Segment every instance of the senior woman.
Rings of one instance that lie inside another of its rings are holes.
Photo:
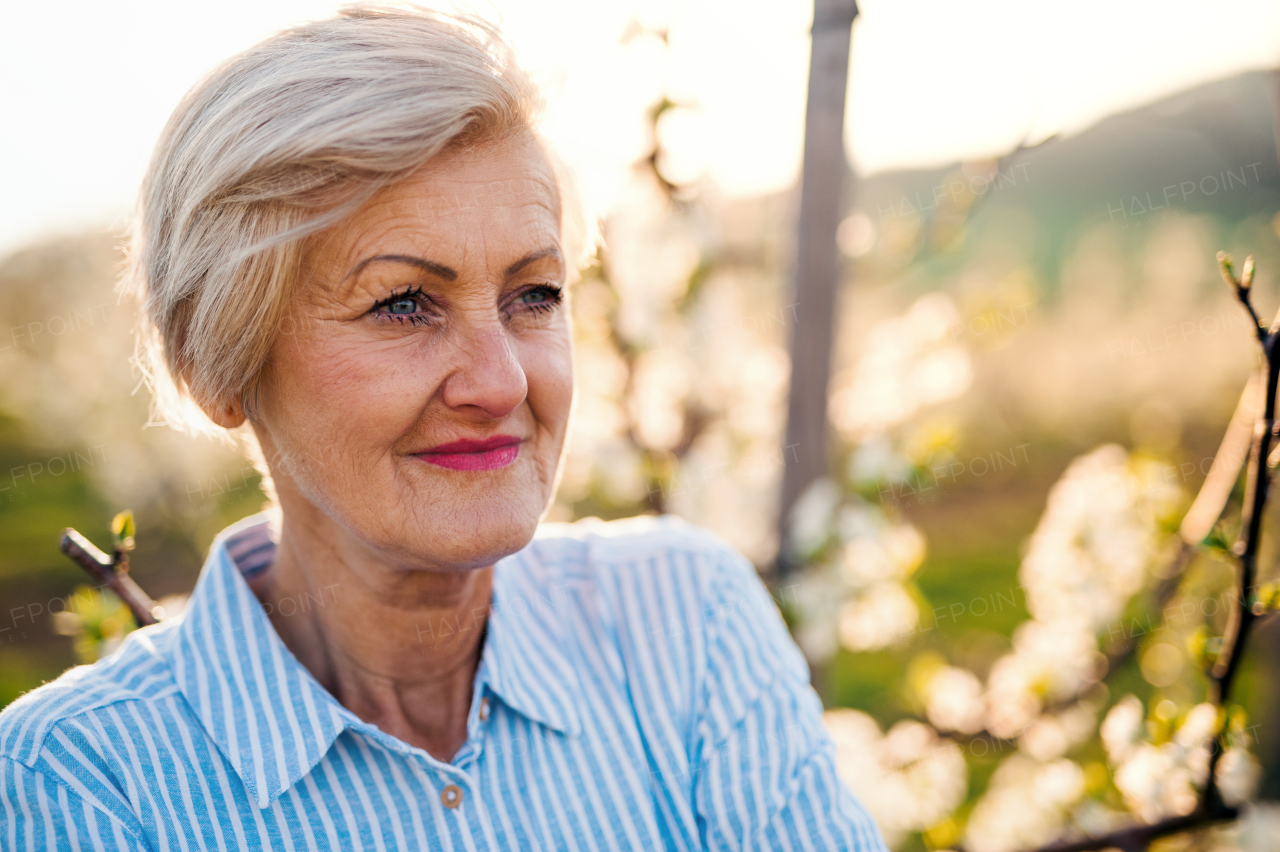
[[[278,34],[226,63],[193,90],[167,125],[144,183],[128,278],[143,300],[142,331],[155,393],[172,420],[191,402],[217,427],[251,435],[271,476],[278,510],[238,522],[218,536],[184,616],[132,634],[117,653],[32,692],[0,715],[0,834],[5,849],[461,849],[882,849],[874,824],[839,780],[805,664],[750,564],[711,535],[669,518],[538,526],[553,494],[572,401],[572,348],[565,293],[583,253],[582,218],[533,126],[537,97],[497,33],[478,21],[412,9],[359,8]]]

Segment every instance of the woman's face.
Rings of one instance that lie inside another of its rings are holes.
[[[313,240],[255,398],[251,417],[272,471],[287,522],[335,524],[381,558],[401,567],[446,570],[486,566],[526,545],[552,496],[573,395],[571,332],[564,288],[567,268],[560,244],[560,208],[554,175],[536,141],[525,137],[441,155],[407,179],[383,190],[356,214]]]

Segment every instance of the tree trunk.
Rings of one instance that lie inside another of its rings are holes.
[[[793,567],[787,557],[788,516],[793,503],[812,482],[828,472],[827,402],[840,266],[835,238],[840,216],[841,187],[846,170],[843,131],[852,23],[858,12],[855,0],[815,0],[797,245],[792,295],[795,310],[790,342],[791,377],[784,456],[785,464],[781,499],[779,575],[786,575]]]

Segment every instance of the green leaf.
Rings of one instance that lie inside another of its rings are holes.
[[[119,551],[126,552],[133,550],[135,546],[134,536],[135,532],[135,523],[131,510],[124,510],[116,515],[112,520],[111,527],[115,549]]]

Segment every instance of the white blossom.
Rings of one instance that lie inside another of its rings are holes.
[[[1196,705],[1188,712],[1173,738],[1175,742],[1183,748],[1189,750],[1203,745],[1217,732],[1219,711],[1215,705],[1207,702]]]
[[[955,731],[965,734],[973,734],[982,730],[985,724],[982,682],[968,669],[943,665],[928,681],[926,687],[926,714],[929,721],[939,729],[945,731]]]
[[[817,552],[827,541],[831,533],[834,512],[839,504],[841,494],[839,486],[829,478],[822,477],[810,484],[797,499],[790,512],[789,519],[790,545],[797,554],[807,558]]]
[[[1013,651],[995,662],[988,677],[987,697],[988,729],[1001,738],[1021,735],[1036,721],[1047,701],[1068,700],[1100,676],[1103,659],[1098,650],[1096,634],[1120,616],[1129,600],[1145,583],[1151,555],[1161,541],[1160,519],[1168,514],[1181,492],[1161,475],[1157,465],[1130,459],[1119,445],[1105,445],[1074,460],[1050,491],[1044,512],[1031,538],[1019,574],[1032,618],[1018,627],[1013,636]],[[1026,745],[1045,758],[1056,749],[1047,731],[1038,731]]]
[[[1066,699],[1076,694],[1093,673],[1097,641],[1083,623],[1075,620],[1060,619],[1052,622],[1026,621],[1015,630],[1013,638],[1014,651],[998,659],[989,673],[986,699],[989,731],[998,737],[1014,737],[1022,733],[1042,711],[1045,698]]]
[[[1180,495],[1177,487],[1168,483],[1147,465],[1131,463],[1122,447],[1110,443],[1074,460],[1049,493],[1045,511],[1036,528],[1019,572],[1032,616],[1041,621],[1084,618],[1091,630],[1099,630],[1119,617],[1127,600],[1144,585],[1149,558],[1158,542],[1158,519]]]
[[[1234,825],[1228,827],[1222,832],[1235,842],[1226,849],[1236,849],[1242,852],[1280,852],[1280,805],[1274,803],[1258,802],[1244,807],[1240,820]]]
[[[911,462],[903,454],[896,450],[886,435],[881,434],[872,436],[859,445],[852,454],[849,465],[849,476],[855,485],[865,485],[904,480],[911,471]]]
[[[857,589],[879,581],[901,579],[910,575],[923,560],[926,548],[925,540],[916,527],[908,523],[901,523],[881,529],[876,537],[859,536],[847,541],[842,552],[842,574],[852,588]]]
[[[1067,813],[1084,795],[1084,773],[1078,765],[1065,757],[1045,764],[1021,753],[1015,753],[1001,764],[993,774],[987,790],[973,809],[966,828],[965,846],[973,852],[1011,852],[1049,842],[1059,835]]]
[[[1195,809],[1197,800],[1193,772],[1187,764],[1185,752],[1175,743],[1169,742],[1157,747],[1149,742],[1137,746],[1122,766],[1115,772],[1114,781],[1130,810],[1147,822],[1153,822],[1165,816],[1184,815]]]
[[[887,646],[911,633],[918,624],[918,606],[901,584],[893,582],[882,582],[871,586],[841,607],[838,627],[840,643],[851,650],[864,651]]]
[[[923,406],[953,398],[966,390],[972,382],[972,367],[968,351],[950,340],[959,315],[955,306],[944,293],[931,293],[915,301],[902,316],[881,320],[867,332],[859,359],[851,370],[837,377],[829,407],[832,420],[845,436],[856,441],[867,440],[908,419]]]
[[[1144,732],[1144,712],[1142,703],[1136,696],[1127,695],[1111,708],[1100,728],[1101,737],[1109,759],[1114,766],[1122,763],[1132,750],[1134,744]]]
[[[879,535],[888,523],[883,511],[879,507],[873,506],[858,496],[854,495],[839,507],[836,517],[836,531],[841,540],[846,543],[857,538],[873,538]]]
[[[1251,798],[1254,794],[1262,774],[1262,768],[1254,756],[1241,747],[1234,746],[1227,749],[1220,758],[1216,771],[1217,784],[1223,799],[1228,805],[1239,806]]]
[[[1092,734],[1096,718],[1089,708],[1078,704],[1058,714],[1040,716],[1025,729],[1019,739],[1019,748],[1032,757],[1042,762],[1048,762],[1063,756],[1072,748],[1081,743]]]
[[[830,658],[838,648],[838,627],[842,606],[849,589],[834,566],[821,565],[806,570],[787,590],[798,614],[800,624],[795,631],[795,640],[809,661],[819,662]]]
[[[1159,745],[1149,742],[1136,742],[1142,719],[1142,706],[1135,697],[1127,696],[1112,709],[1103,725],[1102,735],[1110,760],[1119,767],[1114,772],[1114,782],[1130,809],[1148,822],[1164,817],[1189,813],[1197,804],[1199,791],[1207,777],[1210,742],[1217,726],[1218,710],[1213,704],[1203,703],[1191,708],[1169,741]],[[1241,749],[1230,765],[1232,792],[1246,798],[1250,795],[1249,755]],[[1223,763],[1219,763],[1219,782],[1223,777]]]
[[[927,829],[946,817],[963,801],[967,788],[967,768],[959,746],[949,740],[939,739],[929,726],[910,720],[899,721],[883,737],[874,719],[861,711],[837,708],[824,714],[824,720],[837,746],[836,764],[839,776],[863,802],[880,827],[890,845],[896,844],[909,832]]]

